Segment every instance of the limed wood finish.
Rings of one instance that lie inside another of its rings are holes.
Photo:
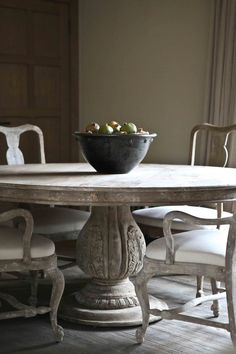
[[[45,158],[44,141],[43,133],[41,129],[37,126],[29,124],[25,124],[20,126],[14,127],[8,127],[0,126],[0,133],[4,134],[6,139],[7,145],[6,159],[8,165],[15,165],[24,164],[25,162],[23,154],[19,147],[20,145],[20,141],[21,135],[27,132],[33,132],[37,134],[38,139],[38,143],[39,159],[40,163],[44,163],[46,162]]]
[[[51,324],[56,340],[61,341],[64,335],[63,330],[57,323],[57,312],[64,288],[64,277],[61,271],[57,267],[57,259],[55,253],[53,255],[49,256],[34,258],[31,257],[31,240],[33,228],[33,218],[29,211],[22,209],[14,209],[0,214],[0,223],[16,218],[23,218],[25,222],[25,229],[22,238],[22,243],[23,257],[20,259],[15,259],[9,258],[0,260],[0,272],[21,272],[26,271],[34,273],[37,271],[42,270],[47,274],[52,282],[52,289],[50,302],[50,306],[40,306],[28,305],[21,303],[11,295],[0,292],[0,298],[7,302],[17,310],[6,311],[0,314],[0,319],[9,319],[19,317],[32,317],[41,314],[50,313]],[[4,232],[3,228],[0,232]],[[21,237],[20,232],[18,237]]]
[[[225,329],[229,331],[231,335],[232,342],[236,347],[236,295],[235,272],[236,236],[236,215],[228,218],[214,219],[203,219],[197,218],[185,213],[177,211],[172,211],[166,215],[163,226],[164,234],[166,238],[166,259],[163,261],[145,257],[143,267],[141,271],[136,278],[135,286],[137,295],[142,309],[143,319],[142,327],[137,329],[136,336],[138,343],[142,343],[148,326],[150,315],[160,316],[163,319],[173,319]],[[230,224],[228,239],[225,258],[225,266],[206,264],[200,262],[185,262],[175,261],[175,253],[174,238],[171,229],[171,222],[176,218],[192,224],[213,225],[223,225]],[[216,288],[212,295],[203,296],[189,301],[185,304],[175,308],[171,308],[165,303],[158,307],[154,307],[149,304],[147,289],[147,281],[156,274],[162,275],[181,274],[195,275],[198,276],[203,275],[217,280],[221,282],[225,282],[226,292],[218,292]],[[192,308],[207,301],[214,301],[227,297],[228,314],[229,320],[225,323],[214,321],[203,317],[199,318],[185,313]]]
[[[226,167],[228,163],[229,157],[230,135],[235,133],[236,129],[236,125],[222,126],[218,126],[207,123],[197,125],[192,129],[190,137],[190,153],[189,160],[191,165],[195,165],[197,158],[197,153],[200,153],[197,148],[202,145],[206,151],[202,152],[205,156],[204,161],[202,157],[202,164],[209,166],[219,166]],[[197,297],[201,297],[203,293],[203,278],[198,276],[197,285]],[[216,203],[217,212],[217,216],[221,217],[223,210],[223,203]],[[206,134],[203,138],[208,139],[208,150],[205,142],[205,145],[203,140],[202,142],[198,136],[203,132]],[[212,279],[212,284],[213,288],[218,286]],[[199,143],[197,144],[198,139],[199,139]],[[216,226],[219,227],[219,225]]]
[[[62,308],[62,316],[73,321],[90,324],[115,326],[137,324],[141,322],[141,313],[133,287],[129,280],[129,275],[136,275],[142,266],[142,260],[145,249],[144,239],[129,210],[129,206],[142,205],[188,203],[200,203],[206,201],[213,202],[236,199],[236,170],[227,168],[223,169],[215,167],[142,164],[127,174],[115,175],[98,174],[89,164],[48,164],[8,166],[0,166],[0,200],[41,203],[63,205],[92,205],[92,214],[78,239],[77,261],[81,268],[92,277],[91,282],[83,290],[79,290],[64,300]]]
[[[197,154],[200,154],[199,147],[201,148],[201,143],[204,147],[205,151],[201,151],[203,156],[201,163],[208,166],[219,166],[226,167],[228,162],[230,151],[229,153],[229,149],[230,135],[236,131],[236,125],[222,126],[218,126],[207,123],[205,123],[194,126],[191,132],[190,139],[190,153],[189,160],[191,165],[197,164]],[[204,131],[205,135],[205,140],[207,136],[209,140],[208,145],[208,153],[206,153],[206,142],[204,145],[204,136],[201,138],[199,137]],[[198,138],[203,139],[197,144]]]
[[[236,133],[236,125],[224,126],[218,126],[206,123],[205,123],[194,126],[190,134],[189,164],[192,166],[197,165],[215,166],[222,167],[226,167],[228,163],[230,152],[230,135]],[[156,238],[158,234],[158,236],[163,235],[162,228],[152,226],[147,224],[143,224],[139,223],[139,225],[144,234],[152,238]],[[218,217],[220,217],[223,209],[222,203],[218,203],[217,206],[218,213]],[[207,145],[207,138],[209,139]],[[180,229],[177,231],[181,231]]]
[[[230,151],[230,135],[236,133],[236,125],[222,126],[218,126],[206,123],[205,123],[194,126],[190,135],[189,162],[191,166],[200,165],[226,167],[228,162]],[[161,227],[154,226],[147,223],[138,223],[142,231],[147,239],[151,239],[163,236],[163,231]],[[203,294],[203,277],[198,277],[197,284],[197,291],[196,296],[199,297]],[[209,207],[215,207],[217,210],[217,216],[221,217],[223,210],[223,203],[218,203]],[[174,232],[181,232],[181,230],[179,229]],[[175,211],[179,208],[175,206]],[[134,216],[135,218],[135,211]]]
[[[5,127],[0,125],[0,131],[5,137],[7,145],[6,154],[7,165],[21,165],[25,163],[25,159],[23,154],[21,148],[20,144],[22,136],[29,132],[34,136],[34,140],[36,143],[39,156],[38,159],[42,165],[46,163],[45,155],[44,140],[44,136],[42,130],[37,126],[30,124],[25,124],[20,126],[14,127]],[[50,238],[55,242],[59,241],[68,240],[76,240],[79,233],[81,229],[74,229],[74,225],[71,225],[71,230],[67,231],[61,231],[58,227],[58,232],[54,233],[47,233],[47,227],[42,235],[44,235]],[[64,268],[69,267],[75,264],[75,257],[68,257],[60,256],[60,260],[62,258],[67,262],[61,267]],[[32,212],[35,220],[35,224],[37,225],[37,218],[41,215],[37,215],[32,208]],[[78,219],[82,217],[82,221],[84,216],[79,213],[81,213],[78,209],[77,214]],[[50,219],[50,212],[53,210],[48,210],[46,216]],[[46,225],[50,224],[50,220],[48,222],[46,219]],[[69,213],[73,213],[73,211],[69,209]],[[43,213],[46,210],[42,210]],[[65,211],[68,212],[68,210]],[[89,212],[88,215],[89,218]],[[63,250],[62,253],[63,256]]]

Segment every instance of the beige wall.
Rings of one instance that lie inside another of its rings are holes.
[[[80,28],[80,78],[80,125],[82,129],[90,121],[104,122],[112,120],[125,121],[132,121],[146,130],[158,133],[158,137],[153,143],[144,162],[175,163],[187,163],[189,139],[189,133],[192,126],[204,120],[204,95],[206,84],[210,24],[211,14],[211,0],[80,0],[79,16]]]

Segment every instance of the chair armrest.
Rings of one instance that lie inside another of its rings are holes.
[[[171,211],[165,215],[163,222],[163,233],[165,237],[166,241],[166,263],[169,264],[173,264],[174,262],[174,239],[171,230],[172,221],[175,219],[179,219],[186,223],[188,223],[198,225],[217,225],[215,226],[231,224],[233,220],[233,217],[221,218],[209,219],[203,218],[199,218],[191,215],[184,212],[178,211]]]
[[[0,223],[8,221],[13,219],[16,218],[22,217],[23,218],[25,222],[25,226],[23,236],[23,261],[24,263],[29,264],[31,260],[30,245],[31,247],[31,240],[33,229],[34,224],[32,215],[31,214],[28,210],[22,209],[18,208],[20,209],[14,209],[4,212],[0,214]]]

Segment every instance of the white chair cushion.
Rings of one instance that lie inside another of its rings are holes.
[[[47,235],[61,233],[71,232],[76,231],[80,231],[83,227],[87,221],[90,215],[90,213],[86,211],[73,209],[69,208],[59,207],[49,207],[45,207],[33,208],[32,213],[34,220],[34,233],[38,234]]]
[[[171,211],[176,210],[184,212],[200,218],[217,218],[217,213],[216,209],[209,208],[205,207],[194,206],[184,205],[174,205],[170,206],[164,206],[141,209],[133,211],[133,216],[136,222],[145,225],[161,228],[163,227],[163,220],[166,214]],[[172,229],[184,231],[184,230],[188,231],[194,229],[213,229],[217,226],[201,225],[196,225],[188,224],[179,219],[175,219],[172,224]],[[223,212],[222,217],[228,217],[233,215],[227,212]],[[222,229],[228,229],[228,226],[221,226]]]
[[[176,234],[173,235],[175,246],[175,262],[185,262],[207,264],[225,266],[225,258],[226,248],[228,233],[224,230],[219,230],[194,230]],[[153,241],[147,246],[146,255],[147,257],[152,259],[164,261],[166,258],[166,241],[165,237],[162,237]]]
[[[4,260],[21,259],[23,258],[22,235],[23,233],[19,230],[15,228],[0,226],[0,260]],[[53,242],[45,237],[38,235],[33,234],[31,241],[31,258],[46,257],[55,254],[55,246]]]

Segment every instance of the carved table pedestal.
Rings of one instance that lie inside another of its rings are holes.
[[[62,318],[73,322],[98,325],[103,326],[127,326],[141,324],[141,311],[138,300],[136,296],[133,283],[129,279],[130,276],[134,276],[138,273],[142,266],[142,262],[146,247],[143,235],[133,218],[129,206],[94,206],[92,210],[91,216],[87,223],[84,227],[77,241],[77,262],[80,268],[87,274],[91,276],[91,281],[83,288],[65,298],[62,305],[60,313]],[[152,321],[157,320],[157,317],[152,316]]]

